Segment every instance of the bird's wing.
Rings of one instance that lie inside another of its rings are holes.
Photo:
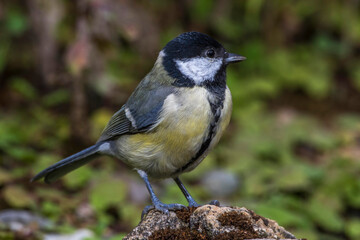
[[[143,81],[136,89],[127,102],[122,107],[119,111],[115,113],[112,117],[99,138],[98,142],[108,140],[114,137],[125,134],[133,134],[148,131],[152,126],[158,122],[159,117],[164,101],[168,95],[172,93],[175,89],[171,86],[160,86],[154,83],[150,84]]]

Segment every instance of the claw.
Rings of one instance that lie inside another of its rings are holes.
[[[189,203],[188,207],[199,207],[202,206],[193,200],[191,201],[189,201]]]
[[[146,206],[142,212],[141,217],[142,220],[144,216],[148,214],[149,211],[155,209],[167,215],[169,214],[169,210],[170,211],[180,210],[186,208],[186,206],[179,204],[166,204],[159,202],[158,202],[154,205],[152,205]]]
[[[153,205],[149,205],[145,207],[142,212],[141,216],[141,220],[143,220],[144,216],[147,215],[150,210],[154,209],[154,206]]]

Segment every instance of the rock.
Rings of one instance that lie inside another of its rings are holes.
[[[48,230],[54,227],[54,224],[49,220],[34,214],[28,211],[22,210],[16,210],[8,209],[10,210],[6,210],[0,211],[0,224],[3,225],[8,228],[12,231],[20,231],[25,228],[35,224],[38,228],[44,230]]]
[[[296,239],[294,235],[290,233],[280,226],[274,221],[263,217],[256,214],[252,211],[245,208],[233,207],[220,207],[212,205],[205,205],[197,208],[186,208],[182,210],[174,211],[170,211],[169,215],[164,214],[156,210],[151,210],[143,219],[136,228],[124,238],[125,240],[146,239],[152,240],[157,239],[177,239],[179,240],[204,239],[202,240],[211,239],[221,240],[230,239],[238,240],[243,239]]]
[[[85,240],[94,237],[94,233],[88,229],[80,229],[71,234],[45,234],[43,239],[46,240]]]
[[[95,235],[91,230],[87,229],[80,229],[71,234],[65,234],[49,233],[43,234],[44,232],[48,232],[56,229],[55,225],[49,220],[45,218],[24,210],[10,210],[6,210],[0,211],[0,239],[33,239],[56,240],[83,240],[91,238],[95,236]]]

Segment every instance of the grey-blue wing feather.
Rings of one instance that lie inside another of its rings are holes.
[[[99,148],[100,144],[96,144],[84,150],[83,150],[64,159],[43,170],[34,177],[33,177],[31,181],[35,181],[45,177],[45,183],[51,183],[68,173],[76,169],[89,162],[95,157],[98,155]]]
[[[175,89],[171,86],[161,86],[152,84],[150,88],[148,83],[145,81],[141,83],[121,109],[113,115],[98,141],[105,141],[124,134],[133,134],[148,131],[158,121],[164,101],[168,95],[172,93]]]
[[[132,125],[131,121],[126,117],[125,110],[125,104],[119,111],[114,114],[107,125],[103,131],[101,136],[98,140],[98,142],[100,142],[112,138],[113,136],[125,134],[135,130],[135,129]]]

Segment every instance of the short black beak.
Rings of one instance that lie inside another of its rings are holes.
[[[225,60],[226,64],[238,62],[246,60],[246,57],[236,54],[232,53],[226,53],[226,56]]]

